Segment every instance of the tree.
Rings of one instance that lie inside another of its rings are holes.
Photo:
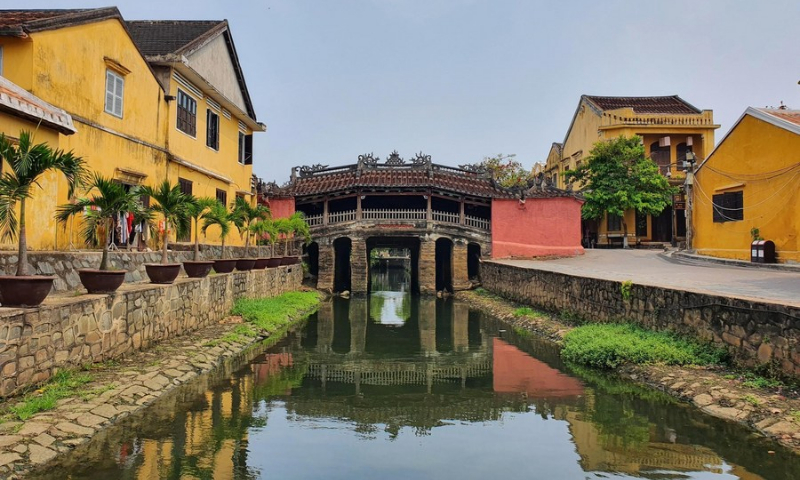
[[[217,226],[220,228],[221,248],[221,259],[225,259],[225,239],[230,232],[231,214],[227,209],[225,205],[218,201],[216,201],[203,216],[203,224],[202,231],[205,236],[208,228],[212,226]]]
[[[252,231],[251,227],[256,220],[261,220],[267,217],[270,213],[269,208],[263,205],[252,206],[249,202],[242,197],[237,197],[233,205],[231,216],[233,222],[240,233],[245,235],[245,256],[249,255],[250,236]]]
[[[195,236],[195,240],[193,257],[193,261],[199,261],[199,236],[200,232],[199,223],[204,214],[218,202],[216,199],[208,197],[198,197],[190,196],[190,204],[188,210],[188,214],[194,224]]]
[[[192,197],[183,193],[178,184],[171,184],[166,179],[156,187],[146,186],[142,187],[141,193],[149,196],[158,203],[150,207],[151,211],[155,213],[161,214],[164,220],[164,228],[162,234],[162,264],[166,265],[168,262],[168,246],[170,226],[174,227],[175,231],[178,236],[185,234],[190,227],[190,218],[189,214],[192,203]]]
[[[60,222],[64,222],[74,215],[83,214],[84,218],[82,229],[82,235],[86,244],[90,245],[94,243],[98,227],[104,227],[105,237],[101,240],[103,244],[103,250],[99,270],[108,270],[109,238],[113,228],[113,220],[118,217],[120,213],[132,213],[135,219],[149,223],[153,215],[143,207],[140,200],[141,192],[137,186],[127,191],[123,185],[96,172],[88,186],[87,195],[92,194],[90,198],[82,198],[72,203],[62,205],[57,208],[56,219]]]
[[[646,157],[641,139],[637,136],[629,137],[621,136],[610,141],[602,141],[595,143],[586,162],[574,170],[567,171],[565,177],[568,182],[581,182],[584,186],[583,193],[585,200],[582,210],[582,217],[588,219],[601,219],[605,213],[621,216],[626,247],[628,226],[624,215],[626,210],[633,209],[644,214],[659,215],[671,202],[671,198],[679,189],[670,186],[666,177],[662,176],[656,163]]]
[[[291,233],[294,238],[302,237],[302,241],[306,244],[310,242],[310,228],[305,220],[305,215],[302,211],[297,211],[289,217],[289,222],[291,226]]]
[[[75,189],[84,183],[88,174],[83,159],[70,152],[52,149],[45,143],[33,144],[33,135],[27,131],[22,131],[18,143],[14,143],[0,132],[0,164],[4,161],[8,163],[9,169],[3,168],[0,180],[0,232],[5,240],[18,238],[18,262],[15,276],[25,276],[29,275],[26,223],[26,201],[33,196],[33,186],[40,187],[39,178],[50,170],[62,173],[67,181],[69,198]],[[19,203],[19,217],[17,217],[17,203]]]
[[[503,155],[502,153],[492,157],[486,157],[480,162],[471,164],[471,166],[479,169],[483,169],[490,173],[498,184],[504,187],[509,188],[524,186],[528,186],[529,182],[532,178],[532,173],[526,170],[521,163],[515,160],[516,154]]]

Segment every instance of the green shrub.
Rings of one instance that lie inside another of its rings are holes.
[[[670,332],[656,332],[630,324],[590,324],[577,327],[565,335],[563,348],[561,354],[568,361],[600,368],[615,368],[626,363],[636,364],[659,363],[679,365],[695,364],[702,365],[721,363],[726,357],[725,351],[709,345],[705,345],[682,338]]]
[[[628,280],[621,282],[620,288],[622,297],[625,301],[629,301],[631,297],[632,291],[632,285],[633,285],[632,281]]]

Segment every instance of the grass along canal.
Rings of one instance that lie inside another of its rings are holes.
[[[790,479],[800,477],[800,459],[791,452],[737,424],[713,418],[664,394],[584,368],[566,366],[553,342],[518,333],[499,320],[458,301],[415,297],[406,293],[382,291],[365,298],[324,301],[317,312],[276,344],[254,347],[179,388],[113,426],[104,429],[47,471],[28,477],[38,479],[324,478],[329,479],[485,478],[501,475],[505,478],[577,479],[592,478]]]

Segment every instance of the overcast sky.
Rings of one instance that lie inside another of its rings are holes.
[[[421,151],[433,156],[433,162],[455,165],[499,153],[514,153],[527,168],[545,159],[552,142],[562,142],[580,95],[679,95],[700,109],[713,109],[720,139],[748,106],[777,106],[782,102],[800,109],[800,2],[796,0],[741,1],[725,0],[616,1],[436,0],[190,0],[118,0],[117,5],[126,19],[228,19],[259,120],[267,124],[268,132],[256,135],[255,172],[264,179],[287,181],[292,166],[318,163],[334,165],[356,162],[358,154],[372,152],[384,159],[394,148],[406,159]],[[5,0],[3,8],[69,8],[107,6],[114,0],[85,1]]]

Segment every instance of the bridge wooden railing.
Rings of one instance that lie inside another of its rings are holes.
[[[312,228],[361,220],[378,221],[424,221],[428,219],[428,211],[421,209],[365,209],[360,211],[355,210],[328,213],[327,223],[324,215],[313,215],[305,218],[308,225]],[[431,210],[429,219],[435,222],[461,225],[487,231],[491,230],[491,220],[467,215],[461,215],[457,213],[437,211]]]

